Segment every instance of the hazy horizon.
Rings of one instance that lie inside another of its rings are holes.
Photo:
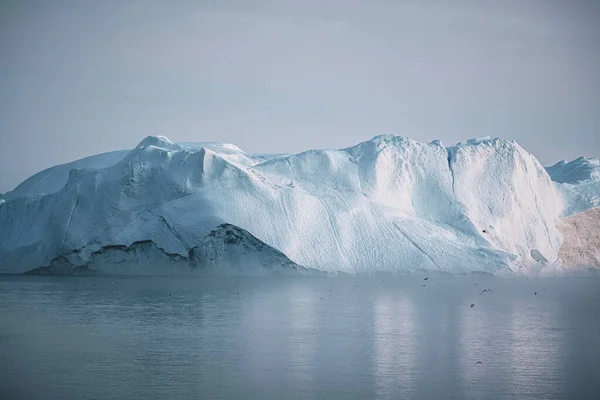
[[[181,1],[174,4],[159,1],[49,2],[38,1],[14,2],[0,0],[0,183],[0,192],[9,191],[28,177],[48,167],[106,151],[132,148],[147,135],[162,134],[177,142],[210,141],[234,143],[247,152],[294,153],[313,148],[344,148],[381,134],[391,133],[426,142],[439,138],[446,146],[478,136],[497,136],[520,143],[546,166],[565,158],[600,157],[600,2],[591,1],[458,1],[451,4],[440,1],[359,1],[301,2],[264,0],[256,2]]]

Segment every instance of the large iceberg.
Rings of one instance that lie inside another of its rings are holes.
[[[79,266],[91,266],[101,249],[126,250],[137,243],[136,252],[168,255],[170,261],[184,259],[189,266],[192,254],[206,254],[192,250],[206,242],[207,235],[223,224],[245,231],[295,264],[320,270],[356,273],[428,269],[452,272],[472,271],[534,273],[557,262],[562,237],[554,222],[565,212],[564,193],[535,158],[515,142],[481,137],[445,148],[439,141],[424,144],[401,136],[384,135],[342,150],[313,150],[291,155],[249,155],[234,145],[215,143],[174,143],[162,136],[147,137],[132,151],[112,152],[54,167],[36,174],[5,195],[0,206],[0,272],[22,272],[49,265],[60,256]],[[143,273],[143,267],[130,260],[125,264]]]

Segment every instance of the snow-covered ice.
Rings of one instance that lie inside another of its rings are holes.
[[[568,209],[561,183],[554,183],[537,159],[514,142],[483,137],[445,148],[439,140],[424,144],[401,136],[384,135],[342,150],[313,150],[291,155],[248,154],[234,145],[218,143],[174,143],[164,137],[147,137],[133,150],[102,154],[51,168],[35,175],[4,196],[5,203],[0,204],[0,272],[21,272],[48,265],[59,256],[67,256],[74,265],[89,265],[101,249],[127,249],[135,243],[147,243],[136,249],[151,259],[159,252],[189,262],[190,251],[201,244],[212,230],[225,223],[247,231],[295,263],[313,269],[356,273],[426,269],[452,272],[505,270],[530,274],[555,263],[563,239],[554,222]]]
[[[553,181],[560,183],[565,183],[574,184],[586,181],[596,181],[600,180],[600,160],[596,158],[580,157],[572,161],[568,162],[563,160],[552,166],[546,168]]]
[[[565,199],[565,207],[562,214],[564,217],[578,213],[594,207],[600,207],[600,160],[596,158],[590,158],[580,157],[570,162],[561,161],[550,167],[546,168],[553,181],[555,181],[557,189],[562,193]]]

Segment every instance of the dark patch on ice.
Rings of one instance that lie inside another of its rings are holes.
[[[24,273],[26,275],[80,275],[89,276],[106,275],[105,273],[86,267],[73,267],[67,270],[50,266],[51,267],[41,267],[30,270]]]
[[[80,258],[85,249],[76,249],[68,253],[60,255],[51,260],[48,265],[29,270],[25,274],[34,275],[96,275],[105,273],[91,268],[97,268],[95,263],[107,261],[113,265],[127,263],[139,263],[136,253],[145,254],[164,255],[168,260],[186,265],[192,270],[217,272],[223,267],[231,267],[232,260],[241,267],[247,267],[250,263],[258,271],[271,275],[281,275],[286,273],[318,275],[326,275],[325,272],[303,267],[289,259],[285,254],[260,240],[244,229],[230,224],[221,224],[204,237],[200,244],[191,249],[186,255],[170,253],[161,248],[153,240],[143,240],[134,242],[129,245],[119,244],[110,244],[90,253],[90,257],[83,262]],[[251,273],[255,271],[251,268],[246,270],[242,273]],[[134,261],[128,257],[131,253]],[[156,251],[160,253],[151,253]]]
[[[547,260],[538,250],[534,249],[530,251],[530,254],[533,259],[540,263],[547,263]]]

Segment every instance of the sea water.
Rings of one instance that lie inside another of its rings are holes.
[[[479,276],[441,277],[425,276],[385,276],[326,278],[75,277],[0,276],[0,399],[371,399],[600,399],[600,279],[514,279]]]

